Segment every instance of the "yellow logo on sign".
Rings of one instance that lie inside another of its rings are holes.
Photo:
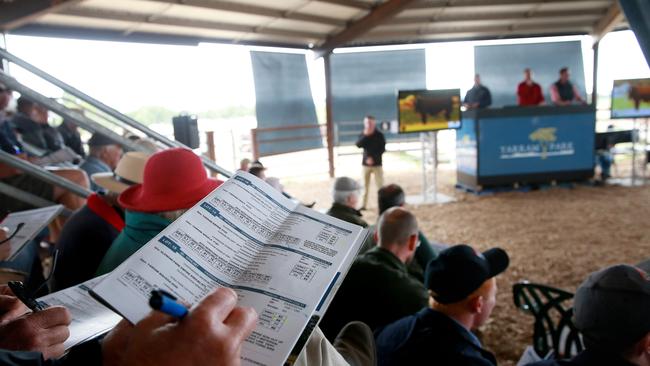
[[[539,128],[529,135],[529,140],[539,143],[542,149],[541,154],[541,159],[546,159],[548,150],[549,144],[555,142],[557,139],[556,134],[557,128],[551,127],[545,128]]]

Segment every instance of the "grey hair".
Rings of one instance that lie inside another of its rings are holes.
[[[358,195],[358,191],[355,190],[351,191],[345,190],[347,191],[341,191],[333,190],[333,201],[336,203],[342,204],[346,204],[347,200],[350,195]]]

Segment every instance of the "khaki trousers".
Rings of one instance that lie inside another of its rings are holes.
[[[364,189],[363,202],[362,207],[366,208],[368,199],[371,175],[375,175],[375,183],[377,188],[375,194],[383,185],[383,170],[382,166],[372,166],[374,167],[367,166],[363,166],[364,185]]]

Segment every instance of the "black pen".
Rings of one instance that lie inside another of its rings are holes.
[[[45,309],[45,307],[35,299],[28,295],[27,291],[25,288],[23,283],[19,281],[9,281],[8,284],[9,287],[16,297],[31,310],[34,312],[37,312]]]

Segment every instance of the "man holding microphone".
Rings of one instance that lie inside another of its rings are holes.
[[[383,186],[383,179],[382,156],[385,151],[385,146],[386,142],[383,134],[376,129],[376,121],[373,116],[367,115],[364,120],[364,129],[356,143],[356,146],[363,149],[363,157],[362,164],[363,168],[364,186],[363,204],[360,210],[365,210],[367,205],[371,175],[375,175],[375,182],[378,190]]]

